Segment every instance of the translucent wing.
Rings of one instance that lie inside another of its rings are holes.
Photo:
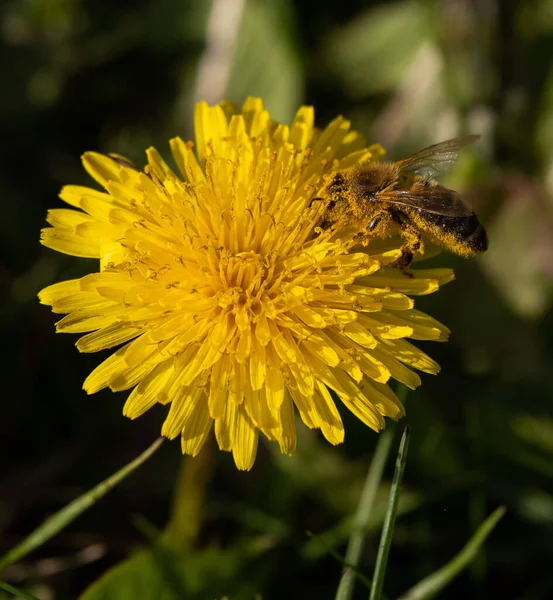
[[[427,147],[404,159],[397,162],[396,164],[401,171],[418,174],[428,177],[434,177],[438,174],[447,170],[457,159],[460,150],[476,141],[481,136],[475,135],[469,135],[455,138]]]
[[[452,217],[469,217],[473,212],[470,207],[464,204],[458,192],[439,186],[424,189],[408,190],[396,190],[378,195],[378,201],[407,206],[425,212]]]

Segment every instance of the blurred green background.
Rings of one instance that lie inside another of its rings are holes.
[[[169,137],[190,138],[194,100],[229,98],[240,104],[247,95],[260,95],[276,120],[289,122],[299,104],[313,104],[321,127],[338,114],[346,115],[371,141],[380,141],[395,158],[455,135],[478,132],[483,138],[462,156],[449,181],[469,199],[490,233],[490,251],[478,260],[465,261],[443,253],[430,264],[455,267],[457,280],[416,305],[452,328],[451,342],[419,344],[443,366],[439,377],[424,376],[422,388],[408,395],[407,406],[412,438],[385,591],[393,599],[455,555],[486,516],[501,503],[509,509],[476,561],[440,597],[542,600],[553,597],[553,5],[553,0],[340,1],[234,0],[176,0],[100,2],[89,0],[3,0],[0,6],[1,248],[0,279],[4,294],[2,317],[2,405],[0,423],[0,551],[6,551],[50,514],[133,458],[157,436],[166,410],[160,406],[133,423],[120,415],[126,395],[103,392],[88,398],[80,385],[103,356],[78,355],[75,336],[54,335],[55,316],[35,299],[37,291],[50,283],[81,276],[97,268],[95,262],[62,256],[38,245],[47,208],[62,207],[56,193],[66,183],[89,184],[78,157],[86,150],[116,152],[144,165],[144,149],[153,144],[167,157]],[[336,449],[302,426],[297,454],[290,459],[264,443],[252,472],[238,473],[229,454],[216,453],[211,479],[189,492],[191,534],[183,553],[167,555],[167,549],[126,565],[86,598],[256,598],[333,598],[341,567],[328,548],[344,553],[352,516],[378,436],[344,412],[346,443]],[[103,573],[147,545],[168,520],[181,451],[178,442],[168,443],[139,471],[53,540],[4,573],[2,577],[46,600],[76,598]],[[391,458],[361,569],[370,578],[393,464]],[[128,572],[135,585],[150,568],[175,586],[162,591],[153,580],[132,590],[117,582]],[[355,599],[369,595],[358,583]]]

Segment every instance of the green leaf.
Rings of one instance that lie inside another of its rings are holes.
[[[258,96],[262,98],[273,119],[287,124],[292,120],[300,103],[303,92],[299,62],[293,48],[289,32],[289,14],[293,14],[285,2],[270,2],[265,0],[247,2],[243,13],[241,26],[238,33],[226,96],[240,106],[247,96]]]
[[[550,527],[553,522],[553,496],[550,494],[538,488],[532,488],[524,492],[521,492],[517,501],[516,508],[517,513],[524,519],[528,521],[534,521]]]
[[[110,570],[81,595],[80,600],[108,600],[114,598],[121,600],[140,598],[144,600],[175,600],[191,597],[187,594],[186,583],[189,568],[195,561],[195,556],[188,562],[180,561],[178,553],[168,548],[159,547],[140,552]],[[191,581],[190,588],[194,587]]]
[[[462,570],[466,568],[477,555],[481,547],[489,535],[506,512],[505,507],[498,507],[482,524],[458,555],[443,567],[421,581],[401,596],[399,600],[422,600],[434,597],[448,585]]]
[[[549,454],[553,454],[553,420],[542,415],[539,418],[533,415],[524,413],[513,416],[513,430],[520,438]]]
[[[368,10],[342,29],[330,42],[328,59],[335,71],[343,78],[351,93],[358,96],[389,90],[399,85],[424,43],[430,39],[432,15],[422,3],[406,1],[390,3]]]
[[[489,236],[493,243],[480,260],[483,268],[511,308],[520,315],[528,317],[540,317],[550,308],[553,298],[553,285],[547,271],[548,257],[552,248],[548,229],[542,226],[553,216],[553,211],[543,206],[535,186],[524,180],[517,181],[513,180],[509,188],[507,199],[502,205],[492,224],[488,229]]]
[[[218,598],[232,591],[238,578],[237,574],[250,556],[265,550],[259,546],[235,547],[228,550],[209,548],[191,553],[181,553],[163,544],[156,544],[153,548],[139,552],[107,572],[81,595],[80,600],[136,600],[172,600]]]

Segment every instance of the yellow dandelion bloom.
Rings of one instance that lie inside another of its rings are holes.
[[[123,412],[133,420],[157,403],[170,405],[161,433],[171,439],[180,435],[183,453],[197,455],[213,428],[220,449],[232,452],[238,469],[250,469],[255,459],[259,432],[279,443],[282,453],[293,454],[296,444],[296,413],[309,428],[318,428],[332,445],[344,441],[344,428],[335,402],[339,401],[374,431],[384,428],[384,417],[399,418],[405,411],[387,383],[391,377],[414,389],[421,381],[412,368],[436,374],[440,366],[406,340],[445,340],[448,329],[416,309],[410,296],[430,293],[453,277],[447,269],[417,270],[410,278],[391,265],[400,255],[400,240],[373,240],[365,247],[355,246],[353,232],[333,233],[320,229],[322,202],[314,202],[329,175],[344,168],[382,158],[381,146],[367,146],[364,138],[339,116],[323,130],[315,129],[313,108],[301,107],[290,127],[272,121],[259,98],[248,98],[240,112],[227,102],[211,107],[201,102],[195,109],[195,146],[176,137],[169,142],[179,174],[175,174],[153,147],[147,151],[148,164],[142,172],[121,156],[85,153],[83,166],[105,191],[72,185],[63,188],[59,197],[74,208],[48,211],[49,228],[42,231],[42,244],[67,254],[101,260],[98,272],[47,287],[39,294],[40,301],[66,316],[57,323],[58,332],[87,333],[76,342],[80,352],[95,352],[124,344],[88,376],[83,387],[90,394],[107,387],[114,391],[131,390]]]

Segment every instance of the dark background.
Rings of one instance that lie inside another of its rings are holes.
[[[371,141],[380,141],[395,159],[437,141],[469,132],[482,134],[477,146],[463,154],[449,181],[471,201],[490,233],[490,251],[480,259],[467,261],[443,253],[430,264],[455,267],[457,280],[416,305],[452,328],[450,342],[419,344],[443,366],[439,377],[423,376],[423,386],[406,400],[412,437],[402,499],[404,513],[398,521],[385,586],[389,598],[396,597],[454,556],[491,510],[504,503],[508,511],[473,564],[442,593],[444,598],[553,598],[553,70],[553,0],[404,2],[224,0],[215,3],[184,0],[100,2],[96,0],[4,0],[0,6],[0,192],[2,205],[0,281],[3,289],[0,438],[0,550],[7,550],[52,513],[132,459],[157,436],[166,410],[160,406],[133,423],[120,415],[126,394],[104,392],[88,397],[80,388],[85,377],[105,356],[78,355],[75,336],[54,335],[55,316],[35,299],[39,289],[56,281],[78,277],[98,268],[95,262],[60,255],[38,245],[47,209],[62,206],[56,193],[66,183],[90,184],[78,160],[85,150],[120,153],[144,165],[144,149],[153,144],[167,157],[169,137],[191,138],[193,102],[201,97],[216,102],[222,95],[239,103],[248,95],[262,96],[274,119],[289,122],[299,104],[314,104],[319,126],[342,113]],[[345,413],[346,443],[336,449],[302,426],[296,456],[282,457],[272,445],[262,444],[253,471],[238,473],[229,454],[216,453],[208,487],[189,491],[202,507],[189,514],[198,531],[186,549],[180,592],[152,593],[144,588],[133,595],[111,590],[90,598],[255,598],[333,598],[341,567],[327,547],[305,534],[330,532],[324,539],[344,555],[348,526],[378,436]],[[181,448],[169,442],[139,471],[58,536],[4,573],[3,578],[46,600],[75,598],[105,571],[147,544],[168,519]],[[392,455],[360,569],[370,578],[393,464]],[[161,564],[174,565],[175,557],[162,557]],[[369,596],[358,584],[355,598]],[[206,25],[216,10],[215,27]]]

